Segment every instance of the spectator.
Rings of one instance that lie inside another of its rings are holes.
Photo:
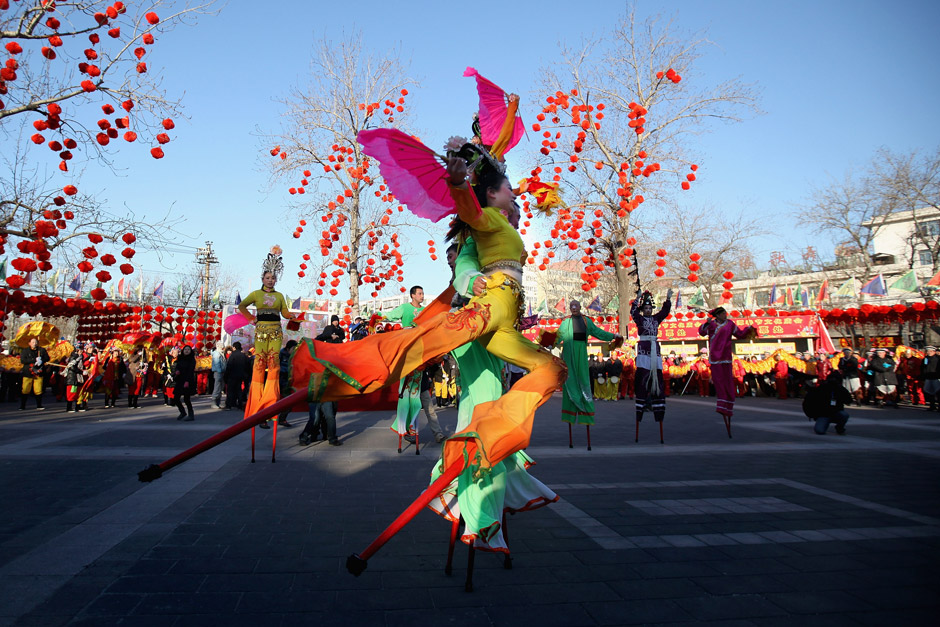
[[[937,396],[940,391],[940,355],[937,354],[937,348],[933,346],[927,346],[925,350],[926,354],[921,371],[921,375],[923,379],[923,392],[927,401],[929,402],[929,411],[938,411],[938,400]]]
[[[810,420],[815,420],[814,430],[816,434],[823,435],[827,432],[829,425],[834,422],[836,426],[836,432],[840,435],[846,435],[845,425],[850,416],[845,409],[845,404],[852,402],[852,396],[842,384],[841,375],[837,372],[832,372],[825,381],[816,387],[809,389],[803,402],[803,410]]]
[[[881,407],[885,405],[897,407],[897,376],[895,372],[896,362],[888,355],[886,348],[877,348],[874,357],[869,360],[868,371],[872,378],[872,388],[881,395],[878,399],[878,406]]]
[[[239,409],[243,409],[242,394],[242,388],[251,372],[248,358],[244,353],[240,342],[236,341],[233,346],[233,351],[230,356],[225,367],[224,375],[224,379],[226,386],[226,401],[225,410]]]
[[[191,396],[196,392],[196,357],[192,346],[184,345],[174,365],[174,391],[175,405],[180,413],[177,420],[188,421],[194,421],[194,412],[191,401]],[[188,411],[184,412],[183,407],[184,401]]]
[[[788,386],[789,368],[787,363],[781,355],[777,361],[774,368],[774,376],[778,399],[783,400],[788,399]]]
[[[213,405],[215,409],[222,409],[221,400],[227,359],[223,349],[223,342],[217,341],[211,355],[211,368],[214,380],[212,393]]]
[[[862,393],[859,375],[859,360],[850,348],[843,348],[843,353],[838,365],[838,371],[842,378],[842,383],[845,388],[853,397],[857,406],[861,406]]]

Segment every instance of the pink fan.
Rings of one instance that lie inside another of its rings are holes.
[[[508,114],[507,95],[503,89],[481,75],[473,67],[467,67],[463,75],[476,77],[479,98],[479,120],[481,128],[483,145],[490,146],[496,142]],[[520,140],[524,133],[524,125],[521,117],[516,116],[514,123],[512,136],[503,154],[508,153]]]
[[[447,186],[446,171],[442,166],[443,157],[438,155],[419,141],[395,129],[381,128],[361,131],[356,138],[363,147],[363,152],[379,161],[379,170],[392,193],[416,215],[437,222],[456,211]]]
[[[227,334],[231,335],[235,331],[245,326],[250,322],[248,320],[244,315],[239,312],[235,312],[224,319],[223,324],[223,328]]]

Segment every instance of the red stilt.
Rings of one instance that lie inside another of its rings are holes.
[[[254,427],[296,404],[304,401],[307,394],[307,389],[300,389],[270,406],[259,411],[179,454],[159,464],[154,464],[137,474],[141,482],[148,482],[161,477],[164,472],[229,439]]]
[[[504,509],[502,517],[502,531],[504,539],[508,547],[509,538],[508,537],[507,512]],[[506,553],[504,556],[503,568],[508,570],[512,569],[512,559],[510,553]]]
[[[659,421],[659,427],[661,440],[661,444],[664,444],[663,429],[663,421]]]
[[[272,463],[276,463],[276,446],[278,425],[278,421],[276,418],[273,422],[272,443]]]
[[[415,430],[415,441],[416,455],[420,455],[420,439],[419,430],[417,427]],[[415,422],[417,423],[417,418]]]
[[[636,423],[636,429],[635,442],[638,443],[639,429],[640,424],[640,420],[637,420]]]
[[[401,433],[399,433],[398,436],[398,453],[401,454],[402,452],[402,443],[403,437]]]
[[[732,438],[731,431],[731,417],[726,415],[722,414],[728,434],[729,439]]]
[[[357,577],[366,569],[368,559],[373,555],[425,507],[428,503],[439,495],[447,485],[457,477],[463,469],[463,464],[454,464],[444,470],[440,477],[436,480],[414,501],[368,546],[362,552],[348,556],[346,564],[347,570]]]
[[[569,448],[573,448],[572,423],[571,425],[570,421],[568,424],[569,428]]]
[[[450,534],[447,561],[445,567],[445,574],[449,576],[452,574],[453,557],[459,529],[460,518],[459,517],[452,522]]]
[[[251,432],[251,463],[255,463],[255,429],[252,425]]]
[[[587,433],[587,450],[593,450],[591,449],[590,430],[590,425],[586,425]]]

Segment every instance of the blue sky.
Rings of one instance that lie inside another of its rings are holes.
[[[469,116],[476,107],[474,81],[460,76],[469,64],[505,88],[527,96],[535,88],[539,69],[557,56],[557,42],[598,36],[624,12],[624,2],[599,2],[579,5],[568,2],[386,3],[330,3],[287,0],[272,5],[232,0],[215,16],[202,17],[197,27],[181,27],[159,38],[148,58],[151,68],[162,68],[169,95],[182,95],[188,120],[179,120],[164,159],[155,162],[145,150],[122,148],[120,161],[127,168],[117,175],[99,171],[85,177],[84,190],[100,189],[111,206],[127,205],[144,214],[162,213],[168,208],[185,217],[192,247],[211,239],[223,265],[245,278],[242,294],[259,285],[257,275],[264,253],[275,242],[284,247],[286,271],[279,288],[292,297],[312,295],[312,288],[302,288],[295,274],[303,252],[317,253],[314,237],[291,238],[296,221],[286,216],[287,184],[269,190],[263,165],[268,149],[258,134],[278,130],[282,106],[276,101],[305,79],[315,41],[360,29],[376,51],[400,48],[420,86],[411,90],[410,105],[416,125],[432,146],[452,134],[466,134]],[[933,62],[940,3],[907,1],[894,2],[697,2],[644,0],[637,4],[639,17],[657,13],[674,19],[679,32],[705,32],[713,44],[686,80],[713,84],[735,77],[760,85],[762,116],[700,136],[690,148],[702,170],[687,202],[737,214],[743,210],[775,225],[776,236],[759,241],[757,261],[766,265],[770,250],[780,250],[782,238],[795,247],[814,245],[822,252],[832,247],[828,237],[794,227],[790,214],[813,186],[865,164],[880,146],[903,152],[940,146],[940,125],[937,121],[938,79]],[[422,283],[430,295],[445,287],[444,265],[428,259],[422,235],[406,265],[406,284]],[[139,255],[140,264],[149,275],[162,270],[152,255]],[[190,266],[192,257],[177,255],[168,262],[169,272]],[[522,115],[530,124],[537,110],[523,102]]]

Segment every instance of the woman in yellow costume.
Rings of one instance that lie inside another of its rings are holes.
[[[423,364],[475,339],[493,355],[529,371],[507,393],[495,400],[478,404],[467,428],[448,439],[444,446],[445,468],[454,464],[469,465],[476,471],[488,471],[494,464],[528,445],[535,410],[546,401],[565,379],[566,369],[564,363],[522,336],[517,326],[523,312],[522,261],[527,253],[516,227],[520,213],[514,202],[515,196],[499,162],[479,147],[467,144],[447,159],[446,181],[458,218],[464,222],[477,245],[481,272],[485,278],[485,290],[462,309],[448,313],[452,290],[440,295],[415,322],[416,328],[370,336],[352,346],[305,342],[298,347],[292,362],[293,388],[308,388],[310,401],[336,400],[374,391],[400,379]],[[471,190],[468,158],[475,183]],[[396,133],[385,128],[375,132]],[[369,139],[360,134],[360,142]]]
[[[276,402],[280,398],[279,377],[280,373],[279,352],[282,346],[282,334],[281,317],[291,320],[298,319],[290,311],[285,297],[274,289],[277,281],[283,269],[280,246],[274,246],[263,263],[262,288],[252,292],[238,304],[238,310],[250,324],[255,324],[255,356],[248,399],[245,409],[246,417]],[[257,313],[253,316],[247,308],[253,304]]]

